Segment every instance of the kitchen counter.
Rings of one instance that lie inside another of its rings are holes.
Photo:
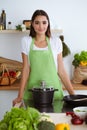
[[[66,116],[66,112],[68,111],[72,111],[73,106],[68,105],[62,101],[56,101],[50,106],[33,106],[35,105],[31,102],[28,102],[27,106],[28,105],[36,108],[41,112],[46,112],[49,116],[50,114],[51,119],[53,120],[55,124],[60,123],[69,123],[70,125],[70,130],[74,130],[72,129],[77,130],[87,130],[87,125],[84,124],[80,125],[75,126],[77,125],[72,125],[70,120],[71,118],[71,116]],[[8,101],[7,103],[5,99],[5,103],[4,101],[3,106],[1,102],[0,113],[0,119],[2,119],[4,115],[4,113],[7,111],[11,111],[9,110],[13,107],[9,107],[9,109],[7,109],[6,107],[8,103]],[[6,108],[6,109],[5,111],[4,108]],[[1,101],[2,103],[2,100]]]
[[[54,122],[55,124],[60,123],[68,123],[70,126],[70,130],[87,130],[87,125],[84,123],[80,125],[72,125],[70,119],[71,121],[71,116],[66,116],[66,114],[64,113],[49,113],[49,114],[51,118]]]
[[[55,101],[50,105],[36,105],[31,101],[26,101],[25,104],[26,107],[29,106],[37,108],[40,112],[54,113],[64,113],[68,111],[73,111],[73,108],[74,106],[68,104],[63,101],[59,100],[60,101]]]

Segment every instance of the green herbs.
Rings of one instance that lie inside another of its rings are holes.
[[[83,65],[87,65],[87,51],[81,51],[80,53],[76,53],[74,56],[74,61],[73,59],[72,63],[75,67],[75,68],[79,66],[80,64]]]
[[[77,109],[76,112],[87,112],[86,110],[81,110]]]
[[[22,31],[22,28],[20,24],[16,26],[16,30]]]
[[[62,42],[63,48],[63,52],[62,53],[63,57],[64,57],[68,56],[71,52],[69,48],[65,43],[66,42]]]
[[[68,56],[71,52],[70,49],[64,41],[64,37],[65,36],[61,35],[59,37],[62,42],[63,49],[62,53],[63,57],[64,57]]]

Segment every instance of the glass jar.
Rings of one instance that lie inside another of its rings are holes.
[[[8,23],[8,28],[9,30],[13,28],[12,27],[10,20]]]

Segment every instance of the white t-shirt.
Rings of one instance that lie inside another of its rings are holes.
[[[54,60],[56,67],[56,69],[58,69],[57,64],[57,55],[62,52],[62,43],[60,39],[58,38],[60,37],[52,36],[50,39],[50,44],[53,55]],[[27,55],[29,55],[30,47],[32,41],[32,37],[28,36],[26,36],[22,38],[22,48],[21,52]],[[43,50],[47,50],[49,48],[47,47],[43,48],[39,48],[34,45],[33,48],[35,50],[41,50],[39,51]]]

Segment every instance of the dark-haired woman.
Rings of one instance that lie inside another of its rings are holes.
[[[51,36],[50,25],[49,17],[48,17],[47,13],[43,10],[36,10],[33,15],[31,21],[30,33],[28,37],[23,37],[22,42],[22,53],[23,65],[23,69],[21,81],[18,96],[17,98],[13,100],[13,105],[14,105],[24,99],[25,100],[32,100],[32,93],[28,91],[28,89],[36,86],[36,87],[40,86],[40,81],[44,80],[46,82],[47,86],[51,86],[58,89],[59,90],[54,93],[54,100],[61,100],[63,97],[62,83],[63,83],[69,93],[69,94],[73,95],[74,93],[74,91],[68,76],[65,70],[62,57],[62,45],[61,40],[57,37],[55,37]]]

